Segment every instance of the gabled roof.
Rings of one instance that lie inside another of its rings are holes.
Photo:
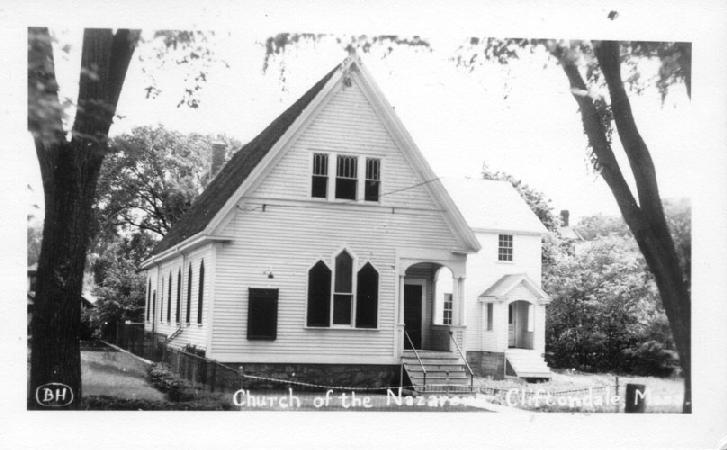
[[[478,297],[483,300],[494,299],[498,301],[509,300],[521,300],[519,299],[510,299],[509,294],[517,287],[523,285],[532,295],[532,299],[536,300],[540,303],[547,303],[551,300],[547,293],[540,288],[527,274],[523,273],[505,275],[499,279],[483,292]],[[525,301],[530,299],[521,299]]]
[[[442,178],[442,182],[469,225],[475,231],[509,231],[515,233],[540,234],[546,234],[547,230],[512,185],[506,181],[471,178]]]
[[[480,250],[479,242],[445,189],[434,174],[414,142],[372,78],[356,55],[352,55],[328,73],[296,102],[276,119],[259,135],[235,154],[195,202],[190,209],[155,248],[151,257],[144,262],[143,268],[165,259],[185,247],[211,241],[228,242],[232,237],[211,234],[248,189],[261,179],[275,157],[286,148],[288,140],[321,104],[328,94],[342,79],[345,71],[346,76],[358,75],[368,98],[413,168],[428,182],[424,185],[443,211],[453,232],[462,240],[463,247],[452,250],[468,252]]]
[[[235,154],[203,192],[193,203],[191,207],[154,248],[152,255],[160,253],[202,231],[223,207],[230,196],[238,189],[253,170],[309,104],[323,88],[332,75],[340,67],[340,63],[330,71],[300,98],[272,122],[255,138],[239,150]]]

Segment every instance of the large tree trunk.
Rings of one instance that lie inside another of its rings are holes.
[[[74,406],[81,397],[80,334],[81,296],[84,267],[89,237],[89,227],[95,188],[101,162],[100,157],[79,168],[71,154],[80,153],[73,143],[62,143],[49,150],[67,156],[58,158],[58,162],[53,169],[53,179],[45,184],[45,223],[37,276],[36,296],[32,324],[31,371],[31,406],[37,408],[35,388],[51,382],[63,383],[71,389],[74,401],[70,406]]]
[[[657,184],[655,168],[649,152],[638,131],[620,73],[620,43],[612,41],[594,42],[594,49],[601,70],[607,82],[610,95],[612,112],[622,145],[628,157],[631,170],[636,182],[638,203],[624,178],[606,135],[601,116],[592,99],[585,93],[587,89],[574,61],[568,54],[558,54],[580,109],[585,131],[600,167],[601,174],[614,195],[624,219],[634,236],[650,270],[654,276],[679,354],[684,378],[684,391],[683,412],[691,413],[691,302],[682,274],[672,238],[668,228]]]
[[[139,33],[123,30],[86,29],[84,33],[77,110],[70,142],[66,141],[62,126],[62,108],[59,103],[50,35],[46,28],[30,28],[28,38],[28,127],[34,137],[45,193],[45,223],[38,267],[35,305],[31,327],[32,336],[28,404],[29,408],[79,408],[81,396],[80,329],[80,306],[85,258],[89,242],[93,200],[101,164],[107,150],[108,132],[114,116],[118,99]],[[66,386],[53,385],[51,390],[41,389],[49,383],[60,383]]]

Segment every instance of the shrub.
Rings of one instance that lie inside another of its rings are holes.
[[[623,351],[624,357],[629,361],[629,365],[631,372],[637,375],[648,375],[665,377],[673,374],[675,368],[678,363],[678,357],[676,351],[667,350],[662,343],[655,341],[648,341],[641,344],[635,349],[627,349]]]
[[[169,400],[176,402],[182,402],[192,400],[197,398],[197,389],[188,381],[179,377],[170,370],[167,364],[163,363],[154,363],[150,368],[148,373],[150,381],[158,390],[167,394]]]

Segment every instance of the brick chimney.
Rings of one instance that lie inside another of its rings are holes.
[[[569,225],[569,210],[561,210],[560,213],[561,223],[563,227],[568,227]]]
[[[226,144],[221,141],[216,141],[212,143],[212,150],[210,162],[210,179],[213,179],[221,169],[225,163]]]

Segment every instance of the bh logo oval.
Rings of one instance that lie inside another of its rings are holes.
[[[73,392],[71,388],[63,383],[55,382],[50,382],[37,387],[35,394],[37,403],[42,406],[53,406],[58,407],[70,405],[73,400]]]

